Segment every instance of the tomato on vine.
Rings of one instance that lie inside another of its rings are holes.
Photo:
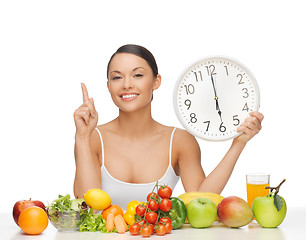
[[[153,199],[151,199],[148,204],[148,208],[152,211],[157,211],[159,208],[159,204]]]
[[[136,210],[136,214],[141,217],[142,216],[145,214],[146,208],[142,205],[138,205],[135,210]]]
[[[149,222],[147,223],[155,224],[157,222],[158,218],[158,216],[156,212],[148,212],[147,214],[146,212],[145,219]]]
[[[171,223],[166,223],[165,225],[167,235],[168,234],[172,231],[173,227]]]
[[[168,186],[161,186],[158,191],[158,193],[159,197],[163,199],[170,198],[172,194],[172,189]]]
[[[166,234],[166,229],[165,225],[161,224],[158,224],[157,226],[156,233],[157,235],[162,236]]]
[[[148,225],[148,226],[151,231],[151,234],[155,233],[154,232],[154,226],[151,224]]]
[[[166,217],[162,217],[159,219],[159,223],[164,223],[162,224],[170,223],[171,224],[172,223],[170,218]]]
[[[152,231],[150,227],[147,225],[143,226],[143,227],[140,232],[143,237],[150,237],[152,235]]]
[[[171,211],[170,210],[172,207],[172,202],[168,199],[162,199],[162,200],[159,207],[161,208],[159,209],[165,212]]]
[[[140,233],[141,228],[140,224],[136,223],[132,225],[129,227],[129,230],[130,234],[136,236],[134,235],[139,235]]]
[[[172,196],[172,189],[166,185],[160,186],[157,181],[153,188],[152,192],[147,195],[147,202],[138,205],[135,210],[136,213],[135,217],[136,223],[130,226],[129,232],[133,235],[139,235],[139,233],[144,237],[149,237],[156,232],[156,234],[162,236],[171,232],[173,228],[169,212],[172,207],[172,200],[168,199]]]
[[[140,226],[144,226],[142,225],[145,224],[145,220],[143,219],[141,220],[136,222],[135,225],[136,223],[139,224]]]
[[[159,200],[159,197],[157,193],[153,192],[151,194],[150,192],[147,196],[147,201],[151,200],[149,199],[151,198],[152,199]]]

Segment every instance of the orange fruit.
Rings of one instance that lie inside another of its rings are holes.
[[[104,210],[103,209],[102,215],[105,220],[107,219],[107,215],[110,213],[113,213],[115,217],[116,216],[119,215],[123,216],[123,211],[121,207],[120,206],[113,204],[115,205],[112,205]]]
[[[47,228],[48,224],[48,217],[46,213],[42,208],[35,206],[27,208],[26,209],[22,211],[19,217],[18,222],[19,227],[27,234],[35,235],[41,233]]]

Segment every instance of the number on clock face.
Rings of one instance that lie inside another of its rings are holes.
[[[197,62],[188,68],[181,76],[177,82],[174,92],[174,105],[178,118],[184,127],[192,134],[198,137],[208,140],[226,140],[238,136],[236,129],[241,124],[251,111],[259,110],[259,90],[255,79],[249,70],[236,61],[228,58],[218,57],[210,57]]]

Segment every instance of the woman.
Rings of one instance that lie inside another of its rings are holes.
[[[199,146],[194,136],[184,130],[162,125],[154,120],[151,115],[151,101],[153,97],[153,92],[160,87],[161,79],[154,57],[147,49],[137,45],[126,45],[119,48],[110,59],[107,70],[108,81],[107,86],[113,101],[120,111],[117,118],[105,124],[97,126],[98,114],[95,109],[94,102],[89,96],[85,84],[81,84],[83,95],[83,104],[75,111],[74,116],[76,126],[75,147],[76,172],[74,186],[75,197],[82,197],[90,188],[101,188],[110,194],[113,203],[125,208],[127,203],[132,200],[144,201],[147,194],[151,191],[157,180],[162,184],[167,184],[173,189],[180,177],[186,192],[193,191],[199,191],[221,193],[229,178],[240,154],[249,140],[260,131],[263,114],[254,111],[237,130],[244,133],[234,139],[231,147],[217,167],[206,177],[201,165],[201,155]]]

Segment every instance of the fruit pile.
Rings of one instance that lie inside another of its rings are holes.
[[[182,194],[178,197],[172,197],[172,189],[165,185],[159,185],[156,183],[151,193],[147,194],[147,202],[141,202],[134,200],[127,205],[127,211],[124,213],[121,207],[113,204],[109,195],[104,191],[100,189],[91,189],[84,195],[84,199],[70,199],[69,193],[65,196],[59,195],[59,198],[53,201],[50,206],[46,207],[41,201],[25,200],[16,202],[13,209],[13,217],[17,225],[27,234],[33,235],[42,233],[48,226],[48,217],[53,225],[58,229],[77,229],[81,232],[90,231],[100,231],[104,233],[115,232],[122,233],[129,232],[132,236],[141,235],[144,237],[148,237],[155,233],[160,236],[171,233],[172,229],[179,229],[184,223],[188,223],[195,228],[206,228],[212,225],[216,221],[220,221],[226,226],[235,228],[244,226],[248,224],[255,218],[259,225],[270,228],[279,226],[285,218],[287,209],[285,199],[278,195],[280,186],[284,183],[285,179],[276,187],[270,187],[270,193],[264,197],[257,197],[253,202],[252,208],[241,198],[234,196],[224,198],[220,195],[208,192],[189,192]],[[102,213],[95,213],[94,210],[102,210]]]
[[[16,202],[13,208],[13,216],[14,220],[19,227],[27,234],[32,235],[36,235],[41,233],[47,228],[48,224],[48,217],[46,211],[45,206],[41,201],[28,199],[30,200],[23,200]]]
[[[252,208],[241,198],[234,196],[224,198],[217,194],[213,193],[193,192],[185,193],[179,196],[184,202],[187,208],[187,219],[192,227],[199,228],[209,227],[215,220],[219,220],[226,226],[235,228],[244,226],[250,223],[255,218],[258,224],[267,228],[273,228],[279,226],[283,221],[286,215],[286,211],[287,209],[285,200],[280,196],[278,194],[280,186],[284,183],[285,179],[276,187],[270,187],[270,192],[267,196],[254,198]]]

